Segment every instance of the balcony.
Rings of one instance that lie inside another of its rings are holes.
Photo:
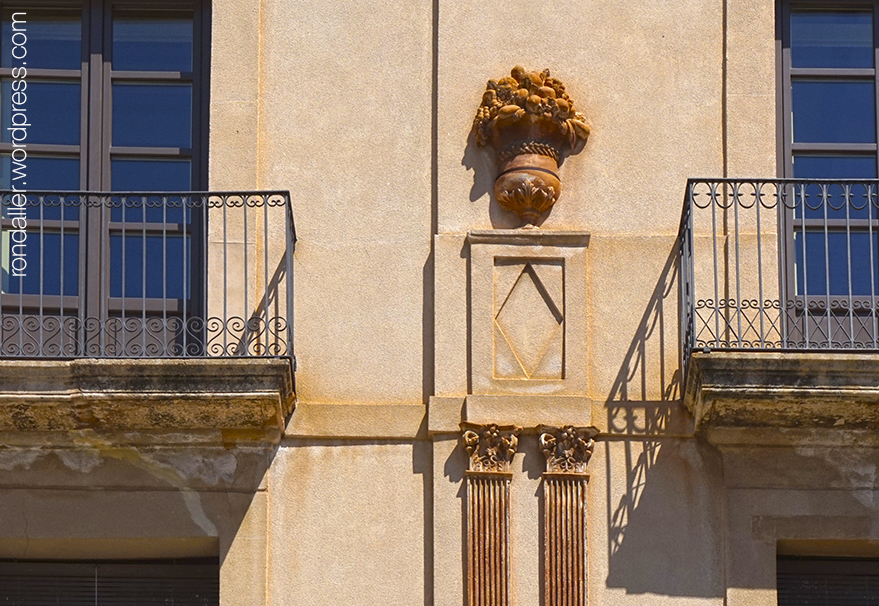
[[[729,444],[769,444],[838,443],[857,438],[874,444],[879,422],[879,245],[879,181],[785,180],[717,180],[689,180],[681,222],[680,281],[682,363],[687,376],[685,400],[695,416],[697,429],[714,442]]]
[[[0,322],[0,399],[10,406],[0,406],[0,433],[12,434],[12,441],[28,441],[39,431],[41,443],[65,440],[85,428],[155,443],[182,429],[191,441],[277,441],[293,402],[292,259],[295,235],[289,192],[133,192],[129,193],[2,191]]]

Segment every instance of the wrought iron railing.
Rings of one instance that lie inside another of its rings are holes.
[[[680,231],[682,339],[685,363],[693,350],[834,350],[879,349],[879,180],[783,180],[691,179],[687,185]]]
[[[2,265],[0,301],[0,358],[153,357],[157,358],[293,356],[292,261],[295,232],[288,192],[233,192],[133,193],[3,191],[0,224],[0,258]]]

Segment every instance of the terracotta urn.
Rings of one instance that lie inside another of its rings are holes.
[[[549,70],[528,73],[520,66],[515,66],[508,77],[489,81],[474,122],[477,144],[481,146],[490,146],[495,150],[498,163],[498,174],[494,186],[495,197],[501,206],[517,214],[526,226],[535,226],[540,216],[552,207],[560,195],[559,161],[563,154],[579,149],[588,138],[589,130],[582,115],[575,111],[573,102],[560,81],[550,77]]]

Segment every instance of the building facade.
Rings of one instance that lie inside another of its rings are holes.
[[[559,3],[261,0],[0,0],[2,105],[3,273],[0,351],[0,587],[16,605],[66,577],[96,603],[105,579],[137,579],[161,596],[190,583],[193,603],[308,605],[743,605],[810,604],[810,593],[836,591],[875,604],[879,559],[876,464],[879,350],[876,71],[879,10],[874,1],[678,0]],[[517,216],[495,179],[519,171],[533,188],[537,173],[561,178],[551,210]],[[540,143],[552,151],[485,146],[526,123],[534,127],[514,145]],[[483,102],[486,139],[473,123]]]

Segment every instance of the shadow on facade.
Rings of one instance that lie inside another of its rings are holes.
[[[678,271],[679,249],[676,244],[668,256],[606,402],[608,434],[603,443],[606,477],[608,568],[607,587],[624,588],[626,592],[695,597],[719,597],[723,595],[721,572],[721,491],[709,485],[712,478],[720,478],[719,458],[714,450],[692,438],[692,421],[681,401],[680,351],[678,301]],[[621,469],[625,469],[625,478],[617,477]]]

